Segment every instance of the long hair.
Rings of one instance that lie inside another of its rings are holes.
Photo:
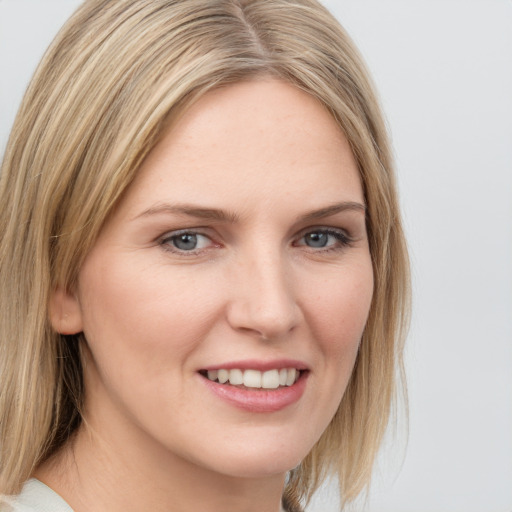
[[[346,135],[358,165],[367,206],[367,226],[375,283],[371,308],[353,373],[337,412],[324,434],[298,468],[290,473],[284,495],[290,504],[308,500],[327,475],[338,474],[343,503],[352,500],[368,485],[375,456],[388,423],[402,364],[402,352],[409,300],[408,259],[401,225],[392,158],[386,128],[368,73],[351,40],[330,13],[315,0],[86,0],[58,34],[39,66],[23,100],[9,140],[1,170],[0,189],[0,494],[15,494],[37,466],[55,453],[80,426],[83,391],[80,346],[82,335],[64,336],[52,331],[48,314],[49,297],[57,286],[70,290],[75,286],[79,269],[109,214],[132,181],[140,165],[167,128],[195,100],[214,88],[260,76],[273,76],[302,89],[323,103]]]

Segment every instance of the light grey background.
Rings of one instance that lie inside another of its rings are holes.
[[[396,151],[403,207],[412,256],[414,287],[414,314],[407,355],[410,402],[409,442],[403,458],[403,424],[399,424],[398,444],[387,443],[380,460],[369,499],[356,509],[371,512],[512,512],[512,0],[324,0],[357,42],[373,73],[390,125]],[[0,0],[0,155],[4,151],[7,136],[23,91],[41,55],[61,24],[79,4],[79,0]],[[311,507],[311,512],[334,512],[337,508],[333,490],[327,487]]]

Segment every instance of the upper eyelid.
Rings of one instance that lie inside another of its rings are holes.
[[[187,233],[201,235],[209,237],[210,235],[208,232],[212,231],[212,228],[208,226],[200,226],[196,227],[188,227],[169,230],[162,234],[158,238],[172,237]],[[313,226],[309,226],[301,229],[293,236],[297,236],[316,231],[333,231],[342,232],[349,235],[348,229],[334,226],[318,225]]]
[[[198,256],[210,250],[214,249],[218,245],[212,237],[198,230],[192,229],[179,229],[177,230],[169,231],[165,234],[157,238],[156,241],[157,245],[161,247],[165,252],[184,258]],[[172,242],[173,239],[186,234],[190,234],[196,236],[201,236],[207,238],[208,242],[206,247],[202,247],[189,250],[185,250],[175,246]]]
[[[297,233],[296,237],[301,237],[308,233],[317,232],[333,232],[340,233],[344,235],[348,238],[352,238],[349,230],[345,228],[338,227],[332,226],[324,226],[321,225],[317,226],[311,226],[302,229]]]
[[[193,228],[184,228],[172,230],[167,231],[161,235],[156,238],[159,240],[163,240],[172,238],[180,235],[187,234],[199,235],[204,236],[211,239],[213,237],[206,232],[210,228],[202,227]]]
[[[346,229],[322,226],[324,227],[319,227],[307,228],[301,231],[294,239],[292,243],[298,247],[303,248],[305,247],[310,249],[316,253],[323,253],[343,250],[351,246],[358,241],[358,237],[353,237]],[[323,247],[317,247],[317,248],[309,246],[305,243],[297,243],[301,240],[309,233],[316,233],[325,233],[336,238],[336,243]]]
[[[162,235],[158,236],[155,240],[159,244],[165,244],[173,239],[182,235],[189,234],[196,236],[201,236],[207,238],[212,244],[216,244],[214,238],[209,234],[205,233],[203,229],[195,229],[185,228],[176,230],[168,231]]]
[[[212,243],[216,244],[216,237],[211,232],[213,228],[206,226],[200,226],[198,227],[187,227],[168,231],[156,238],[159,243],[162,243],[175,237],[188,233],[208,238]],[[348,229],[334,226],[324,225],[307,226],[300,230],[293,235],[291,241],[293,242],[303,237],[309,233],[316,232],[339,233],[349,241],[353,241],[357,240],[357,237],[352,236]]]

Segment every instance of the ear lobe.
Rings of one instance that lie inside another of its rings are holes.
[[[61,287],[58,287],[52,292],[49,303],[49,309],[50,321],[54,330],[60,334],[69,335],[78,333],[83,330],[81,308],[77,298],[72,293],[67,291]]]

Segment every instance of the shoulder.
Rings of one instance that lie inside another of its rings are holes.
[[[30,479],[25,484],[20,494],[16,496],[4,497],[0,504],[0,512],[73,512],[70,506],[55,492],[40,481],[35,479]]]

